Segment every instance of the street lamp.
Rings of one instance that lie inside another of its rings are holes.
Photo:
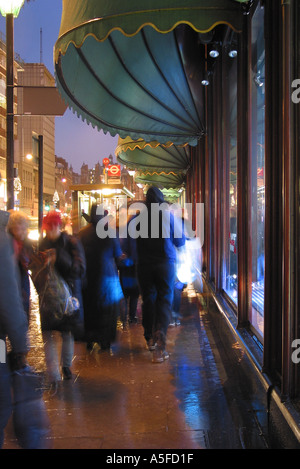
[[[19,13],[21,8],[23,5],[25,0],[1,0],[0,3],[0,11],[3,16],[7,16],[7,15],[11,14],[15,17],[17,17]]]
[[[14,22],[14,17],[18,16],[20,10],[23,5],[25,0],[0,0],[0,11],[3,16],[6,17],[6,122],[7,128],[6,132],[7,140],[6,165],[7,195],[7,210],[14,208],[14,32],[13,28]]]

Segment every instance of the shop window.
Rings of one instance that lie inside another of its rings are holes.
[[[251,34],[252,38],[251,45],[251,124],[252,131],[251,136],[251,213],[252,231],[251,235],[252,255],[252,313],[249,319],[252,325],[259,335],[263,336],[264,293],[264,272],[265,268],[264,255],[265,202],[265,54],[264,31],[264,8],[259,6],[254,14],[252,19]]]
[[[223,288],[232,301],[237,304],[238,261],[237,228],[237,58],[229,56],[226,52],[223,56],[225,75],[223,86],[226,86],[226,92],[223,97],[226,100],[224,121],[226,126],[226,170],[225,193],[226,191],[225,205],[223,250],[224,254],[224,263]]]

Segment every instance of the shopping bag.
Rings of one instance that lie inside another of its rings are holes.
[[[67,283],[52,265],[48,265],[41,271],[35,281],[39,286],[39,292],[41,324],[43,330],[63,330],[73,326],[79,314],[79,303],[78,299],[72,296],[71,290]],[[43,289],[41,286],[42,282],[44,285]],[[44,281],[40,281],[42,277]]]

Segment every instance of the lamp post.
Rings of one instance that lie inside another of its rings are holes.
[[[6,162],[7,197],[7,210],[14,208],[14,32],[13,28],[14,24],[14,17],[17,17],[22,6],[25,0],[0,0],[0,11],[3,16],[6,17],[6,122],[7,128],[6,133],[7,139]]]

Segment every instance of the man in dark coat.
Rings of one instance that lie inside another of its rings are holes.
[[[87,345],[88,349],[92,348],[94,343],[98,343],[102,350],[110,351],[110,348],[116,337],[117,319],[119,312],[120,301],[123,297],[123,293],[121,287],[115,262],[123,257],[118,238],[109,236],[105,237],[98,236],[97,231],[97,224],[102,220],[104,224],[105,217],[96,214],[97,210],[97,206],[93,205],[91,210],[90,223],[79,231],[78,236],[84,248],[86,260],[86,276],[83,288],[84,320]]]
[[[143,302],[142,306],[144,334],[149,349],[153,351],[153,362],[162,362],[169,357],[168,353],[165,348],[167,331],[171,316],[175,274],[176,251],[175,247],[183,246],[185,242],[185,237],[179,226],[181,222],[175,218],[171,212],[166,209],[161,210],[156,220],[158,226],[152,226],[156,219],[150,215],[153,207],[156,206],[155,214],[157,212],[157,208],[162,206],[164,199],[163,193],[156,187],[150,187],[147,192],[145,207],[147,211],[148,221],[148,235],[137,237],[138,271],[138,276]]]

